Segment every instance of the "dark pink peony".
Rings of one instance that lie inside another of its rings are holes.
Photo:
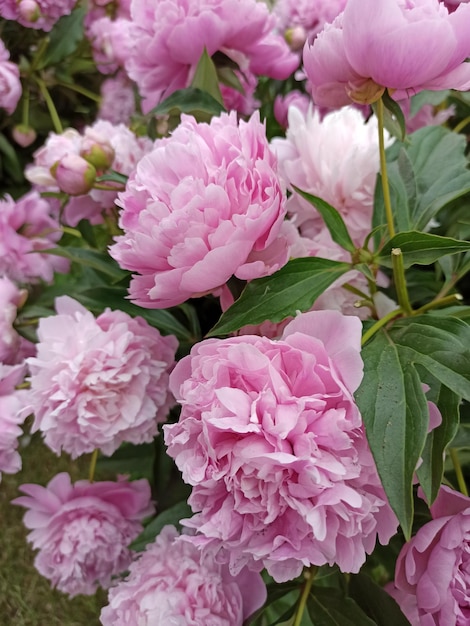
[[[170,378],[170,386],[182,408],[179,423],[164,427],[168,452],[183,473],[183,479],[194,487],[189,502],[196,514],[184,524],[199,531],[194,539],[198,544],[221,552],[229,561],[232,573],[237,574],[245,564],[254,569],[266,568],[278,582],[297,577],[304,566],[336,563],[342,571],[357,572],[375,546],[377,535],[383,544],[396,532],[397,521],[386,500],[365,435],[362,419],[352,395],[361,382],[363,365],[360,353],[361,323],[356,317],[346,317],[335,311],[318,311],[300,315],[286,326],[279,341],[255,336],[243,336],[224,340],[210,339],[197,344],[189,355],[178,363]]]
[[[247,280],[271,274],[288,261],[288,245],[280,233],[285,213],[285,194],[277,173],[277,161],[267,142],[264,126],[256,113],[246,122],[237,122],[236,113],[213,118],[210,124],[199,124],[191,117],[185,116],[171,137],[156,141],[153,151],[139,162],[118,202],[123,208],[119,224],[124,231],[109,251],[122,267],[137,273],[131,280],[130,297],[142,307],[163,308],[179,304],[190,298],[219,290],[232,275]]]
[[[150,487],[145,479],[129,482],[123,479],[117,482],[108,481],[91,483],[87,480],[81,480],[72,485],[69,474],[59,473],[44,487],[33,484],[22,485],[19,490],[28,495],[14,499],[13,503],[28,509],[24,517],[24,525],[31,530],[27,538],[34,548],[38,550],[35,560],[35,568],[61,591],[73,596],[80,594],[90,595],[96,592],[98,586],[109,587],[114,576],[127,569],[134,557],[128,546],[143,530],[142,521],[155,511],[150,499]]]
[[[159,423],[165,420],[174,401],[168,389],[169,371],[173,365],[177,342],[174,336],[163,337],[142,318],[133,318],[124,312],[107,310],[96,318],[76,301],[65,296],[56,300],[57,315],[41,319],[38,328],[37,356],[28,359],[31,376],[31,402],[35,417],[33,428],[42,432],[46,444],[58,454],[63,449],[74,458],[98,448],[105,454],[110,455],[125,441],[137,444],[151,441],[157,435]]]
[[[109,591],[109,605],[103,609],[100,618],[103,626],[128,626],[132,625],[165,626],[171,624],[177,626],[241,626],[247,618],[266,601],[266,587],[260,575],[246,570],[235,577],[231,576],[226,565],[219,564],[210,555],[200,551],[192,544],[189,538],[180,536],[173,526],[165,526],[153,544],[147,546],[145,552],[129,568],[130,572],[127,578]]]
[[[464,61],[470,54],[470,4],[461,4],[455,12],[450,14],[444,5],[435,0],[349,0],[344,11],[318,35],[311,46],[306,44],[303,55],[305,71],[310,82],[313,99],[317,105],[331,107],[343,106],[352,100],[361,103],[370,103],[380,98],[385,88],[389,89],[397,99],[405,98],[425,89],[438,90],[452,88],[466,91],[470,86],[470,66]]]
[[[432,521],[425,524],[409,542],[403,546],[397,561],[394,585],[387,589],[400,605],[413,626],[467,626],[470,622],[470,498],[450,489],[443,485],[438,496],[431,508]]]

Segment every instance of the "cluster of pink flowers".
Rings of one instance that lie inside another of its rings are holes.
[[[69,267],[69,262],[65,259],[45,253],[40,251],[55,247],[62,234],[58,221],[51,214],[51,208],[48,202],[39,195],[36,191],[32,191],[15,201],[8,194],[0,203],[0,273],[5,275],[17,282],[37,282],[39,278],[48,282],[52,281],[54,271],[67,272]]]
[[[172,624],[198,626],[241,626],[250,615],[264,604],[266,597],[266,587],[260,575],[244,569],[238,576],[231,576],[226,565],[219,564],[210,555],[200,551],[191,542],[190,536],[181,536],[173,526],[166,526],[138,560],[131,564],[127,579],[109,590],[109,605],[102,610],[101,619],[102,626],[127,626],[131,624]]]
[[[133,85],[124,73],[119,73],[114,77],[108,78],[101,84],[101,100],[98,117],[115,125],[122,124],[128,124],[131,117],[136,110],[135,97]]]
[[[125,234],[117,238],[110,252],[122,267],[138,273],[131,278],[130,295],[138,305],[150,308],[162,308],[177,305],[192,297],[220,290],[232,275],[248,280],[273,273],[288,261],[288,242],[279,235],[285,215],[285,195],[277,173],[276,159],[267,142],[264,126],[256,113],[246,122],[237,122],[236,113],[213,118],[210,124],[198,123],[187,115],[170,137],[157,140],[153,150],[138,163],[135,173],[129,180],[125,191],[119,195],[118,204],[123,207],[119,223]]]
[[[15,110],[22,93],[22,88],[19,76],[19,69],[17,65],[9,60],[10,55],[2,40],[0,38],[0,107],[6,110],[10,115]],[[0,14],[1,12],[1,0],[0,1]]]
[[[26,395],[26,391],[16,389],[16,385],[22,383],[26,372],[25,365],[14,365],[10,366],[0,363],[0,481],[2,472],[12,474],[18,472],[21,468],[21,457],[17,451],[18,439],[23,433],[20,427],[29,413]]]
[[[351,102],[370,103],[379,99],[386,88],[394,92],[394,98],[403,99],[423,90],[441,90],[449,88],[464,90],[470,89],[470,66],[464,61],[470,54],[470,40],[468,36],[470,25],[470,5],[461,4],[454,13],[449,14],[445,6],[436,0],[348,0],[345,10],[317,36],[312,45],[305,48],[303,58],[305,71],[309,80],[313,98],[316,104],[331,107],[343,106]]]
[[[470,499],[465,496],[443,485],[437,498],[431,507],[432,521],[422,526],[415,536],[404,546],[397,560],[394,584],[388,586],[388,590],[398,603],[413,626],[466,626],[470,621]]]
[[[20,336],[14,328],[13,325],[17,316],[17,311],[24,302],[27,296],[26,290],[18,288],[7,276],[0,277],[0,363],[13,365],[22,362],[26,356],[31,356],[34,352],[34,344]]]
[[[168,386],[169,371],[173,365],[178,340],[172,335],[165,337],[141,318],[132,318],[124,312],[107,310],[96,318],[86,309],[73,299],[64,296],[56,300],[57,315],[41,319],[38,328],[37,356],[28,359],[31,376],[31,404],[35,417],[33,428],[42,432],[47,445],[58,454],[62,449],[75,457],[98,448],[105,454],[110,455],[125,441],[137,444],[150,441],[157,435],[159,422],[164,421],[173,402]]]
[[[53,586],[73,597],[78,594],[90,595],[96,592],[98,586],[109,587],[113,577],[126,570],[134,557],[128,546],[143,530],[142,521],[155,512],[150,499],[150,489],[147,480],[128,482],[123,479],[115,483],[108,481],[91,483],[85,479],[72,484],[69,474],[62,473],[55,476],[46,487],[33,484],[21,485],[20,490],[27,495],[16,498],[13,502],[28,509],[24,518],[24,525],[31,530],[27,539],[38,552],[35,559],[35,566],[40,573],[51,581]]]
[[[199,532],[194,539],[197,544],[226,553],[232,573],[237,574],[245,564],[256,569],[265,568],[279,582],[300,575],[303,566],[337,563],[342,571],[357,572],[375,545],[377,537],[385,544],[396,531],[397,521],[386,500],[365,435],[361,416],[352,396],[362,379],[362,362],[360,354],[361,322],[355,317],[346,317],[335,311],[319,311],[300,315],[286,326],[279,341],[253,336],[244,336],[224,340],[210,339],[196,345],[189,356],[180,360],[170,378],[170,386],[182,409],[178,424],[164,426],[168,452],[183,473],[183,479],[194,487],[188,502],[197,514],[183,523]]]
[[[274,32],[276,21],[274,16],[270,14],[265,3],[254,0],[166,0],[156,3],[152,0],[134,0],[131,6],[130,38],[133,43],[125,65],[130,77],[136,82],[143,99],[142,107],[145,113],[175,91],[189,86],[198,62],[204,50],[211,56],[218,52],[226,56],[238,65],[241,71],[256,75],[264,75],[279,79],[285,79],[297,68],[298,58],[290,52],[283,38]]]
[[[60,17],[70,14],[78,0],[0,0],[0,15],[4,18],[15,21],[28,28],[40,29],[49,32]]]

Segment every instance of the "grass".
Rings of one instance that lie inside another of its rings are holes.
[[[49,581],[37,573],[33,565],[34,552],[26,541],[27,531],[23,525],[22,518],[25,510],[21,507],[11,505],[10,501],[19,495],[18,486],[30,482],[46,485],[49,480],[60,471],[70,472],[73,481],[88,477],[89,455],[77,461],[72,461],[65,455],[59,458],[44,446],[39,436],[33,436],[30,443],[20,450],[23,460],[23,470],[14,476],[3,474],[0,486],[0,518],[1,522],[0,545],[0,625],[5,626],[98,626],[101,607],[106,603],[106,592],[100,592],[95,596],[78,596],[72,599],[58,591],[51,589]]]

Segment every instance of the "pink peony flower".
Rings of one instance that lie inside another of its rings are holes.
[[[164,421],[173,402],[168,386],[169,369],[173,366],[177,342],[174,336],[162,337],[158,330],[150,326],[141,318],[132,318],[124,312],[107,310],[96,318],[76,301],[64,295],[56,300],[57,315],[40,319],[38,331],[37,357],[28,359],[31,375],[31,402],[35,416],[33,431],[40,430],[47,445],[58,454],[63,449],[74,458],[98,448],[106,455],[110,455],[125,441],[137,444],[151,441],[157,435],[159,422]]]
[[[0,38],[0,108],[6,109],[7,113],[12,114],[15,110],[22,93],[22,88],[19,76],[19,69],[17,65],[9,60],[10,55],[2,40]],[[2,0],[0,0],[0,15],[1,13],[1,4]]]
[[[54,271],[66,273],[69,267],[69,263],[67,259],[41,252],[43,250],[55,247],[56,242],[61,238],[62,233],[59,224],[51,215],[50,204],[35,191],[32,191],[15,201],[8,194],[0,203],[0,274],[4,274],[13,280],[20,282],[36,282],[40,279],[48,282],[52,281]]]
[[[294,106],[299,109],[305,116],[311,104],[311,100],[309,96],[297,90],[293,90],[284,96],[280,95],[275,97],[273,110],[275,118],[279,125],[285,130],[288,126],[288,111],[291,106]]]
[[[0,363],[13,365],[19,363],[25,358],[33,354],[35,349],[33,344],[20,336],[14,328],[13,325],[17,316],[17,309],[23,304],[27,296],[26,290],[20,289],[7,277],[0,277]]]
[[[132,624],[163,626],[170,624],[185,626],[241,626],[252,613],[263,605],[266,599],[266,587],[260,575],[246,570],[235,577],[231,576],[226,565],[219,564],[211,556],[200,551],[190,542],[190,538],[180,536],[173,526],[165,526],[153,544],[149,545],[139,559],[131,564],[129,576],[109,591],[109,605],[102,610],[100,619],[103,626],[128,626]]]
[[[236,113],[213,118],[210,124],[200,124],[186,115],[171,137],[157,140],[153,151],[140,161],[124,192],[120,194],[118,204],[123,207],[120,220],[124,235],[116,238],[110,252],[122,267],[139,273],[131,278],[130,297],[142,307],[163,308],[179,304],[190,298],[212,292],[223,286],[232,275],[247,280],[272,273],[288,261],[288,249],[285,240],[279,235],[285,213],[285,196],[278,177],[276,159],[270,149],[258,114],[254,114],[248,122],[237,122]]]
[[[244,94],[233,88],[221,83],[220,88],[221,93],[224,103],[225,108],[229,111],[234,110],[245,116],[249,116],[260,106],[260,102],[254,96],[258,81],[254,74],[247,72],[243,73],[235,69],[235,73],[244,89]]]
[[[91,22],[86,32],[87,37],[89,38],[92,45],[93,56],[99,71],[104,74],[114,74],[119,68],[123,68],[126,60],[129,55],[132,44],[130,33],[131,22],[126,19],[120,18],[112,20],[109,16],[104,16]]]
[[[26,372],[25,365],[16,365],[10,366],[0,363],[0,481],[1,479],[1,472],[13,474],[21,470],[21,457],[17,451],[18,439],[23,433],[20,427],[30,412],[28,408],[26,391],[22,390],[15,390],[16,385],[22,383]]]
[[[466,91],[470,86],[470,66],[463,61],[470,55],[470,41],[468,34],[470,27],[470,5],[461,4],[455,12],[450,14],[444,5],[435,0],[348,0],[345,10],[318,35],[311,46],[306,44],[303,56],[305,71],[310,81],[313,98],[316,104],[332,107],[342,106],[351,102],[370,103],[380,98],[386,87],[395,92],[394,97],[401,100],[424,89],[439,90],[450,88]]]
[[[178,363],[170,378],[170,386],[182,408],[179,423],[164,427],[168,452],[182,472],[184,481],[194,486],[189,501],[196,514],[184,524],[200,532],[192,539],[199,545],[218,550],[229,560],[231,572],[236,575],[243,566],[267,570],[278,582],[297,577],[304,566],[337,563],[342,571],[357,572],[375,545],[377,535],[383,544],[396,532],[397,521],[386,500],[367,442],[361,417],[352,395],[361,382],[363,365],[360,353],[361,323],[356,317],[346,317],[335,311],[318,311],[300,315],[287,325],[279,341],[253,336],[206,340],[196,345],[190,354]]]
[[[78,0],[0,0],[0,15],[9,20],[13,20],[26,27],[36,29],[41,29],[49,32],[60,17],[70,14]]]
[[[134,90],[131,81],[122,73],[118,73],[115,77],[109,78],[104,81],[101,86],[101,100],[98,117],[115,125],[122,124],[127,125],[136,110]]]
[[[274,33],[275,20],[264,3],[253,0],[162,0],[157,4],[152,0],[133,0],[131,7],[132,22],[130,36],[134,43],[126,63],[126,68],[130,76],[137,84],[143,98],[142,109],[146,114],[163,99],[175,91],[189,86],[198,62],[204,50],[211,56],[218,52],[227,56],[238,65],[242,71],[249,70],[252,74],[268,76],[272,78],[285,79],[297,68],[298,60],[290,51],[281,36]]]
[[[467,626],[470,621],[470,499],[465,496],[442,485],[437,499],[431,507],[432,521],[424,525],[410,541],[402,548],[396,564],[395,583],[387,589],[400,605],[405,614],[414,626]]]
[[[133,559],[132,552],[126,547],[143,531],[142,520],[155,512],[150,500],[150,487],[145,479],[129,482],[122,480],[115,483],[110,481],[91,483],[87,480],[81,480],[72,485],[69,474],[59,473],[44,487],[33,484],[22,485],[19,490],[28,495],[14,499],[13,503],[28,508],[24,518],[24,525],[31,530],[27,538],[34,548],[39,550],[35,560],[35,568],[61,591],[73,597],[78,594],[93,595],[99,586],[110,587],[112,577],[127,569]]]

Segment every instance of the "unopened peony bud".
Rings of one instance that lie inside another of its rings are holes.
[[[109,169],[113,163],[115,156],[115,151],[109,143],[95,141],[89,137],[85,137],[82,146],[80,153],[81,157],[94,166],[96,170],[101,171]]]
[[[79,195],[86,194],[92,187],[96,178],[97,173],[95,167],[80,156],[73,154],[67,154],[53,165],[50,170],[55,179],[58,186],[62,191],[70,195]]]
[[[307,38],[307,33],[305,29],[301,26],[296,26],[286,30],[284,37],[292,51],[298,51],[302,49],[304,45]]]
[[[13,128],[12,133],[13,138],[15,142],[23,148],[27,147],[32,144],[35,140],[37,136],[36,132],[33,128],[28,126],[24,124],[19,124]]]
[[[31,23],[35,23],[41,16],[40,8],[35,0],[21,0],[18,6],[19,15],[23,20]]]

